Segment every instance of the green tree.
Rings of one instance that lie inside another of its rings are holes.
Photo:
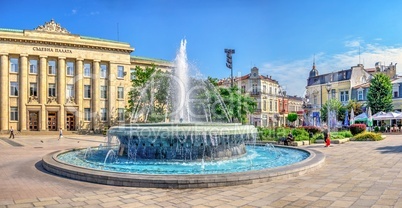
[[[296,121],[298,117],[297,113],[289,113],[287,119],[288,121],[292,123]]]
[[[347,110],[345,106],[337,99],[331,99],[324,103],[324,104],[320,110],[321,114],[322,121],[327,121],[328,107],[330,111],[335,111],[337,116],[337,120],[342,122],[345,117],[345,111]]]
[[[355,116],[356,116],[362,113],[363,113],[362,104],[363,103],[360,103],[355,100],[349,100],[349,101],[346,107],[349,113],[350,116],[351,110],[352,108]]]
[[[217,93],[214,93],[212,89],[209,91],[211,99],[210,98],[210,103],[212,103],[213,109],[213,113],[215,117],[220,117],[224,116],[225,112],[222,108],[226,107],[229,118],[234,121],[244,123],[242,124],[248,123],[247,119],[247,115],[253,113],[257,106],[256,100],[248,95],[242,94],[238,88],[235,86],[230,88],[219,87],[218,90],[220,96],[225,106],[220,105],[216,105],[216,100],[221,99],[213,95]],[[214,78],[208,77],[208,81],[214,86],[212,87],[218,87],[218,79]]]
[[[370,106],[373,114],[374,114],[381,111],[388,112],[392,111],[393,110],[392,99],[392,86],[390,78],[384,74],[380,73],[376,74],[375,74],[371,82],[367,97],[368,101],[368,106]]]
[[[137,120],[137,118],[143,122],[159,122],[164,120],[168,109],[167,104],[167,98],[169,86],[169,74],[155,69],[155,66],[143,68],[137,66],[132,74],[134,78],[132,81],[132,90],[129,91],[129,98],[128,105],[126,108],[126,113],[130,114],[130,116],[137,116],[133,120]]]

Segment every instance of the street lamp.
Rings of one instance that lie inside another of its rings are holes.
[[[332,87],[330,82],[328,82],[325,87],[326,87],[327,92],[328,94],[327,109],[327,118],[328,130],[328,134],[330,131],[330,118],[329,120],[330,107],[329,103],[330,97],[330,92]]]
[[[225,52],[227,56],[227,60],[226,64],[227,68],[231,69],[231,85],[232,89],[234,84],[232,83],[234,82],[233,79],[233,70],[232,55],[233,53],[234,55],[235,51],[234,49],[224,49],[224,53]]]

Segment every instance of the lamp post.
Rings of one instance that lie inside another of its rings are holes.
[[[234,55],[235,51],[234,49],[224,49],[224,53],[225,52],[227,56],[227,60],[226,64],[227,68],[231,69],[231,87],[233,88],[234,83],[232,82],[234,82],[233,77],[233,70],[232,55],[233,53]]]
[[[329,103],[330,97],[330,92],[332,87],[330,82],[329,81],[326,85],[326,89],[328,94],[327,109],[327,118],[328,130],[328,134],[330,131],[330,117],[329,119],[330,107]]]

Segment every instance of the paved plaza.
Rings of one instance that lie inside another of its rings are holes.
[[[58,150],[79,147],[97,146],[105,141],[105,136],[82,136],[73,134],[67,135],[59,141],[56,133],[52,135],[18,135],[10,141],[4,134],[0,141],[0,207],[168,207],[402,207],[402,135],[388,135],[385,140],[377,142],[350,142],[343,144],[335,144],[329,148],[325,148],[321,145],[314,145],[302,148],[309,148],[321,151],[326,155],[326,161],[323,167],[313,172],[291,179],[246,185],[203,189],[165,189],[143,188],[119,187],[95,184],[67,179],[47,173],[41,166],[41,158],[48,153]]]

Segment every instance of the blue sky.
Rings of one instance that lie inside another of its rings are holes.
[[[203,75],[221,78],[230,76],[230,70],[225,67],[224,48],[233,48],[237,52],[233,55],[234,75],[246,75],[254,65],[259,68],[262,74],[271,76],[285,86],[289,94],[301,96],[304,91],[308,74],[311,69],[314,55],[320,74],[346,69],[359,63],[359,48],[360,50],[360,62],[367,68],[373,68],[375,63],[379,61],[388,65],[392,62],[402,64],[402,1],[358,0],[239,0],[104,0],[95,1],[87,0],[52,1],[48,0],[28,1],[0,0],[0,28],[23,29],[32,29],[52,19],[74,34],[117,40],[130,43],[135,49],[132,55],[149,57],[173,61],[183,38],[187,38],[187,51],[189,61],[196,66]],[[401,70],[397,66],[397,72],[402,75]]]

